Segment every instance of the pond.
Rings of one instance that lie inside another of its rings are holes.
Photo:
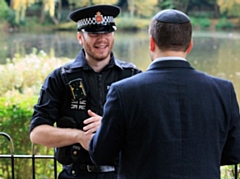
[[[194,46],[192,52],[188,55],[187,60],[191,63],[194,68],[216,76],[225,78],[231,80],[234,84],[238,99],[240,99],[240,33],[236,32],[200,31],[194,31],[193,34]],[[3,33],[0,37],[0,64],[4,64],[7,58],[12,59],[16,53],[23,56],[32,52],[35,47],[38,51],[42,50],[51,56],[62,57],[67,57],[73,59],[82,47],[78,43],[76,36],[76,32],[72,31],[71,32],[66,31],[62,32],[48,32],[28,33],[30,32],[22,33]],[[115,35],[115,41],[114,52],[116,57],[123,60],[135,63],[139,68],[145,71],[150,63],[151,62],[148,49],[148,37],[147,30],[133,33],[116,31]]]

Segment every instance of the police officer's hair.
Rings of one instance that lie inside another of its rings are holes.
[[[149,33],[153,38],[156,44],[161,50],[166,51],[164,50],[182,51],[186,51],[190,43],[192,36],[192,27],[191,22],[184,23],[180,24],[172,23],[163,23],[153,19],[151,22],[149,29]]]

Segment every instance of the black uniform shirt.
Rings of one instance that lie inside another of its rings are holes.
[[[121,79],[141,72],[133,64],[120,61],[114,57],[113,52],[111,55],[110,63],[99,72],[95,72],[87,63],[83,49],[78,55],[74,61],[65,66],[65,68],[60,67],[56,69],[46,78],[42,87],[38,103],[34,107],[34,111],[30,125],[30,131],[37,126],[44,124],[52,125],[56,122],[58,127],[69,127],[83,129],[83,121],[88,118],[87,110],[89,109],[101,116],[103,112],[103,106],[106,100],[106,96],[109,88],[112,83]],[[83,155],[87,155],[85,159],[85,163],[91,164],[88,152],[84,150],[85,151]]]

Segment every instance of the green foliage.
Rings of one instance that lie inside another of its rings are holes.
[[[159,0],[158,2],[160,9],[170,9],[174,8],[174,5],[172,1],[170,0]]]
[[[0,131],[2,131],[10,135],[13,140],[14,144],[14,153],[21,154],[26,154],[30,152],[31,146],[28,133],[29,124],[29,120],[32,114],[32,109],[33,105],[32,104],[36,103],[36,97],[31,97],[19,95],[14,95],[12,96],[4,97],[0,97],[0,112],[1,110],[0,117],[1,121],[0,122]],[[16,160],[15,163],[15,170],[17,174],[21,173],[22,168],[29,169],[25,172],[26,176],[31,176],[31,170],[30,170],[31,165],[23,160]],[[9,154],[9,144],[5,142],[5,143],[1,144],[1,153],[4,153]],[[0,167],[7,169],[6,171],[11,171],[7,161],[6,161],[5,166],[3,162]],[[21,178],[23,177],[18,177]]]
[[[68,3],[72,6],[74,7],[70,7],[75,9],[77,8],[84,7],[89,5],[100,4],[117,4],[118,2],[118,0],[80,0],[82,1],[76,0],[68,0]]]
[[[6,2],[7,1],[2,0],[4,1],[0,1],[0,8],[1,6],[0,11],[0,20],[6,20],[8,16],[9,8]]]
[[[229,0],[228,4],[225,0],[211,0],[207,1],[195,0],[153,0],[149,1],[141,0],[126,0],[125,5],[122,6],[122,13],[129,13],[131,18],[151,18],[158,10],[163,9],[168,9],[175,8],[187,13],[192,16],[200,18],[206,18],[206,19],[226,16],[227,17],[239,17],[240,1],[238,0]],[[122,4],[120,1],[114,0],[109,1],[105,0],[81,0],[83,1],[75,0],[67,0],[68,3],[62,4],[63,6],[60,8],[58,1],[51,0],[52,3],[56,3],[54,7],[52,4],[50,10],[55,12],[54,17],[47,15],[40,10],[44,7],[40,6],[50,6],[46,4],[51,4],[49,0],[28,0],[30,3],[24,5],[24,7],[21,11],[22,13],[13,8],[14,9],[9,8],[8,14],[6,19],[11,26],[23,29],[46,29],[53,28],[66,29],[63,24],[69,21],[68,15],[72,10],[90,5],[107,3],[108,4]],[[133,23],[133,24],[127,22],[127,24],[119,24],[126,29],[138,29],[138,24]],[[205,28],[210,26],[209,21],[202,21],[196,23],[201,28]],[[4,1],[0,1],[0,7],[4,7],[0,9],[0,21],[1,19],[1,11],[5,13],[6,2]],[[220,28],[222,24],[218,24],[217,28]],[[227,24],[227,29],[229,25],[231,24]],[[1,5],[1,3],[5,4],[5,5]],[[126,27],[128,23],[129,27]],[[234,27],[238,27],[238,25]],[[6,17],[5,15],[2,16]]]
[[[119,1],[117,0],[93,0],[89,2],[93,2],[93,4],[115,4]]]
[[[0,66],[0,86],[1,84],[0,93],[0,131],[9,134],[13,140],[14,146],[14,154],[32,154],[32,145],[29,139],[29,124],[33,111],[33,107],[37,100],[39,91],[43,81],[50,71],[64,63],[70,59],[57,59],[53,57],[48,57],[45,53],[41,51],[38,54],[36,49],[33,49],[33,53],[24,57],[16,56],[6,64]],[[24,179],[32,179],[32,168],[31,160],[27,159],[15,159],[15,166],[14,170],[16,174],[15,178]],[[36,174],[39,174],[40,178],[53,178],[53,161],[38,159],[36,165]],[[10,159],[1,159],[0,172],[0,178],[11,178],[11,170]],[[35,154],[49,155],[53,155],[53,150],[36,144],[35,149]],[[0,136],[0,154],[10,154],[9,143]]]
[[[148,28],[150,21],[150,19],[144,19],[134,18],[130,18],[127,16],[123,17],[118,17],[115,21],[118,29],[123,30],[131,30],[146,29]]]
[[[0,86],[1,84],[0,92],[0,96],[9,95],[7,94],[15,93],[16,91],[22,94],[35,95],[39,93],[39,90],[45,78],[53,69],[58,67],[65,62],[70,59],[57,59],[54,57],[50,57],[41,50],[38,54],[36,49],[33,50],[32,54],[27,55],[23,58],[16,54],[14,59],[8,59],[9,63],[0,66]]]
[[[228,165],[224,166],[221,166],[220,170],[221,168],[221,179],[235,179],[234,175],[235,171],[235,166],[233,165]]]
[[[12,27],[15,27],[19,25],[19,23],[18,25],[15,21],[15,11],[13,9],[9,9],[8,16],[7,15],[7,20],[8,24]]]
[[[190,6],[191,6],[191,2],[188,0],[158,0],[158,4],[160,9],[174,9],[172,8],[180,10],[186,13],[187,8]]]
[[[191,20],[193,27],[200,27],[202,29],[209,27],[210,27],[211,24],[210,19],[206,18],[196,18],[192,17]]]
[[[217,5],[219,6],[220,10],[220,11],[222,14],[226,14],[229,18],[229,16],[240,17],[239,10],[240,12],[240,1],[238,0],[228,0],[227,4],[226,1],[227,0],[217,0]]]
[[[130,19],[129,14],[125,14],[121,16],[120,16],[115,19],[115,22],[117,26],[118,31],[119,30],[135,30],[148,29],[148,28],[150,21],[150,17],[149,19],[135,18],[131,18]],[[75,23],[71,22],[67,22],[62,24],[55,28],[62,30],[72,30],[76,31],[77,27]]]
[[[133,16],[142,17],[151,17],[154,13],[155,15],[155,9],[159,9],[155,7],[158,3],[158,1],[156,0],[147,0],[149,1],[142,0],[127,0],[128,4],[128,8],[130,12],[132,18]]]
[[[29,124],[33,111],[33,106],[37,101],[37,96],[32,96],[15,93],[9,96],[4,97],[0,97],[0,130],[8,134],[12,138],[14,146],[14,155],[19,154],[29,155],[33,154],[31,148],[32,150],[32,145],[29,139]],[[17,178],[22,179],[31,179],[32,173],[32,164],[30,159],[20,159],[18,158],[14,160],[14,170]],[[43,176],[52,178],[53,174],[53,161],[47,160],[41,160],[37,159],[36,162],[36,176],[41,174]],[[1,178],[2,177],[10,176],[11,170],[10,159],[1,160],[0,170],[2,174]],[[53,150],[36,144],[35,149],[35,154],[49,155],[53,155]],[[5,140],[1,137],[0,140],[1,145],[0,154],[10,154],[10,143]]]
[[[228,18],[222,18],[217,22],[219,23],[216,23],[215,27],[218,29],[232,29],[234,26],[235,25],[231,22],[226,19]]]
[[[87,0],[80,0],[82,1],[76,0],[68,0],[68,1],[71,6],[69,7],[75,9],[89,5],[92,5],[91,1]]]

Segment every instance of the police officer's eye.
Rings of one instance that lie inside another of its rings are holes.
[[[91,37],[98,37],[100,35],[96,33],[89,33],[87,34]]]
[[[87,34],[91,37],[94,37],[105,36],[105,37],[110,35],[112,33],[89,33]]]

